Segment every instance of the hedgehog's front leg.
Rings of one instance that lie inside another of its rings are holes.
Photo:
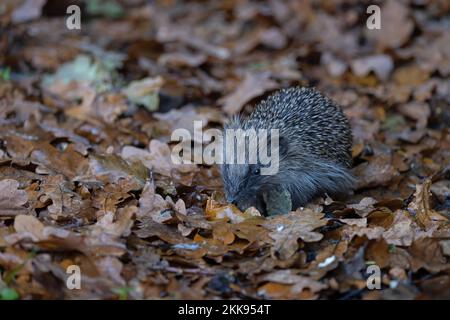
[[[266,190],[262,192],[263,197],[266,207],[266,215],[271,216],[281,214],[286,214],[292,211],[292,201],[290,192],[286,189],[281,186],[274,188],[269,189],[271,190]]]

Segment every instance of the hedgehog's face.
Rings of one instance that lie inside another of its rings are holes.
[[[266,146],[265,151],[270,150],[270,157],[266,158],[269,162],[261,160],[261,150],[257,150],[258,158],[254,161],[249,161],[251,158],[247,147],[258,145],[258,142],[252,140],[245,142],[237,142],[239,147],[239,143],[246,143],[246,148],[237,149],[246,152],[243,163],[237,161],[236,156],[233,163],[226,163],[221,165],[221,171],[224,184],[224,190],[228,202],[234,204],[243,211],[252,206],[258,209],[261,213],[265,213],[265,207],[262,195],[262,192],[270,187],[279,175],[278,170],[279,159],[285,157],[288,149],[287,140],[280,137],[278,146],[273,148],[271,144]],[[277,169],[272,174],[269,169]],[[226,153],[226,148],[224,148],[224,156]]]
[[[223,164],[221,169],[224,185],[225,194],[228,202],[236,205],[239,209],[244,210],[250,207],[256,207],[261,213],[264,209],[261,193],[261,187],[263,184],[263,176],[260,175],[260,169],[259,165],[239,164]]]

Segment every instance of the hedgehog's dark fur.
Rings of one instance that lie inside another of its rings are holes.
[[[280,139],[280,151],[279,170],[276,175],[263,175],[255,174],[258,164],[224,164],[221,168],[227,200],[234,203],[243,211],[252,205],[264,213],[266,206],[262,197],[263,193],[282,188],[289,191],[294,209],[304,205],[315,196],[325,193],[332,195],[348,192],[354,186],[354,179],[350,171],[352,160],[351,155],[352,137],[350,125],[340,107],[314,89],[299,87],[280,90],[258,105],[251,115],[247,119],[235,118],[224,128],[261,129],[279,129]]]

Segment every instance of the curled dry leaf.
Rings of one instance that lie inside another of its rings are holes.
[[[153,182],[147,182],[142,192],[141,196],[139,200],[139,209],[137,212],[137,219],[142,220],[147,217],[151,217],[158,222],[163,222],[165,221],[158,218],[161,212],[166,209],[169,208],[169,204],[165,201],[163,197],[155,192],[155,186]]]
[[[446,218],[430,208],[430,194],[431,180],[427,178],[424,183],[416,185],[416,190],[414,194],[414,200],[409,204],[408,208],[417,218],[419,223],[422,227],[426,229],[430,228],[434,221],[444,221],[448,222],[448,218]]]
[[[354,204],[346,205],[350,208],[354,209],[356,214],[357,214],[362,217],[365,217],[371,212],[375,209],[374,205],[377,201],[374,199],[370,197],[364,197],[358,204]]]
[[[109,234],[118,238],[124,236],[128,236],[131,232],[131,228],[134,223],[133,219],[138,208],[134,206],[119,209],[116,215],[111,212],[106,212],[96,223],[93,228],[93,233],[97,233],[100,234],[105,233]]]
[[[255,217],[261,217],[261,214],[254,208],[250,208],[243,212],[239,210],[236,206],[231,204],[223,206],[216,202],[212,199],[208,199],[207,204],[205,210],[205,215],[207,219],[212,220],[228,220],[232,223],[239,223],[247,219]]]

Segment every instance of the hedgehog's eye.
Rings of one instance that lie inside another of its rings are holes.
[[[252,171],[253,175],[259,175],[260,173],[260,169],[258,168],[256,168]]]

